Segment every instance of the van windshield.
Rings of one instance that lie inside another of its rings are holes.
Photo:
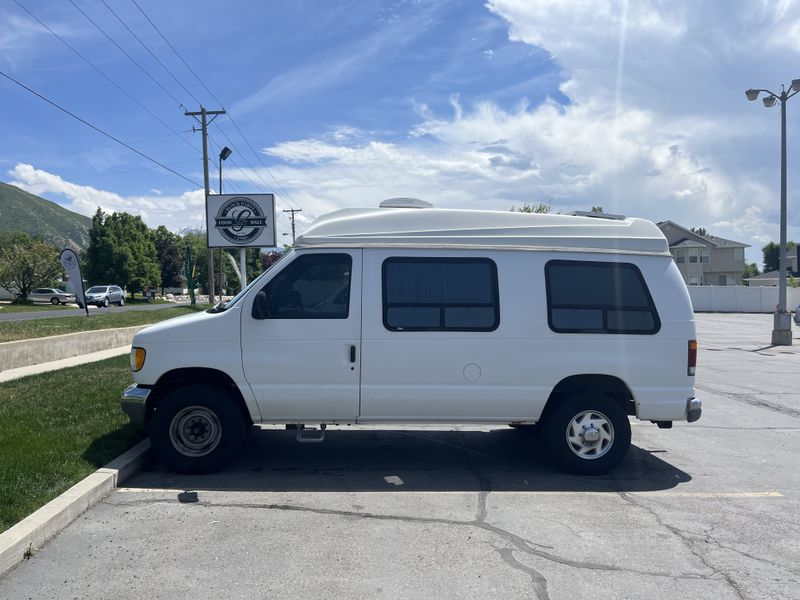
[[[266,274],[270,272],[273,267],[284,260],[283,259],[288,255],[293,253],[291,252],[284,252],[278,260],[267,267],[265,271],[254,279],[243,289],[230,300],[226,302],[219,302],[206,312],[213,313],[223,312],[234,305],[241,300],[257,282],[259,282]]]

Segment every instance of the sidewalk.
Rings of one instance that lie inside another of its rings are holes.
[[[123,346],[59,360],[11,369],[0,372],[0,383],[20,378],[25,376],[32,375],[102,360],[116,356],[127,354],[130,352],[130,344]]]

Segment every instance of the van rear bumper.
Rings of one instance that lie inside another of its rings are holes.
[[[691,398],[687,400],[686,417],[687,422],[694,422],[700,419],[702,412],[702,401],[698,398]]]
[[[141,387],[137,384],[131,384],[122,394],[122,398],[121,407],[124,413],[128,415],[132,424],[141,425],[145,425],[146,407],[146,401],[152,389]]]

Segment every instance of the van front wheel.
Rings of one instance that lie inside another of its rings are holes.
[[[619,404],[610,397],[602,394],[579,394],[560,401],[548,416],[545,428],[546,444],[552,456],[562,469],[571,473],[589,475],[599,475],[607,473],[621,462],[630,446],[631,434],[630,425],[626,413]]]
[[[165,397],[153,415],[150,433],[152,446],[160,460],[173,471],[184,473],[206,473],[218,470],[239,451],[245,436],[245,420],[228,392],[221,388],[201,385],[189,385],[174,390]]]

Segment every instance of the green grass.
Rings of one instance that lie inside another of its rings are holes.
[[[120,409],[120,393],[131,381],[128,356],[122,356],[103,361],[28,377],[0,384],[0,531],[5,530],[132,446],[145,436],[143,432],[130,424],[128,418]]]
[[[195,307],[185,306],[164,309],[153,311],[136,311],[114,312],[112,308],[106,314],[98,314],[92,313],[90,317],[83,316],[61,317],[24,321],[0,322],[0,342],[4,342],[86,331],[133,326],[159,322],[170,318],[208,309],[210,305],[196,305]]]
[[[0,303],[0,313],[36,312],[48,311],[55,310],[74,309],[78,308],[77,305],[53,305],[48,303],[28,304],[22,304]]]

